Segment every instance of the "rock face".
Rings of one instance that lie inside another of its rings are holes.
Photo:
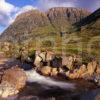
[[[87,72],[86,66],[85,65],[81,65],[83,66],[80,66],[80,68],[73,71],[73,73],[67,72],[66,73],[67,76],[72,79],[82,78],[84,73]]]
[[[98,66],[97,65],[96,73],[100,74],[100,67]]]
[[[5,98],[7,98],[9,96],[15,95],[20,91],[16,90],[15,86],[5,81],[4,83],[3,81],[0,85],[0,97]]]
[[[93,79],[93,77],[98,77],[99,74],[96,73],[97,62],[96,61],[93,61],[89,63],[88,64],[87,66],[86,65],[82,65],[82,66],[81,65],[79,69],[76,69],[72,73],[71,72],[66,72],[66,75],[70,78],[72,79],[77,79],[78,78],[90,79],[91,80]],[[94,74],[95,74],[95,75]],[[94,76],[93,75],[94,75]],[[98,79],[99,80],[99,79]]]
[[[2,82],[5,81],[7,81],[15,86],[15,88],[19,90],[25,86],[26,82],[26,75],[23,70],[17,67],[10,69],[8,69],[8,70],[4,72],[4,75],[2,79],[3,79]]]
[[[40,69],[40,71],[43,75],[48,76],[57,76],[58,72],[57,68],[53,68],[49,66],[44,66],[44,67]]]
[[[81,58],[79,58],[75,55],[76,56],[62,56],[62,65],[65,66],[70,70],[72,70],[75,66],[75,64],[73,63],[78,62],[80,63],[81,62]],[[80,60],[79,61],[79,59],[80,59]],[[76,63],[76,65],[77,65],[77,64]]]
[[[41,68],[41,73],[46,76],[49,76],[51,73],[52,68],[48,66],[44,66],[46,67]]]
[[[94,73],[97,66],[97,65],[96,61],[94,61],[89,63],[88,64],[87,69],[89,74],[92,75]]]
[[[31,38],[33,39],[35,36],[36,35],[40,34],[44,34],[44,33],[46,34],[58,31],[67,31],[70,26],[74,23],[81,20],[83,18],[89,15],[91,13],[85,10],[86,9],[73,8],[57,7],[58,8],[53,8],[49,10],[49,11],[45,13],[46,12],[41,12],[37,10],[33,10],[20,14],[22,15],[17,16],[17,17],[14,23],[9,26],[3,33],[1,37],[1,39],[6,40],[6,39],[11,41],[14,42],[15,42],[16,39],[17,43],[19,41],[23,41],[28,39]],[[63,30],[62,28],[63,26]],[[20,39],[19,37],[20,35]]]
[[[20,90],[21,89],[25,86],[27,77],[26,76],[26,75],[23,70],[17,67],[15,67],[10,69],[9,69],[5,71],[3,77],[2,76],[2,81],[0,85],[0,95],[1,97],[5,97],[5,98],[12,95],[17,94]]]
[[[49,19],[53,26],[57,28],[59,31],[59,29],[63,31],[67,28],[68,29],[70,25],[81,20],[85,17],[89,15],[90,13],[86,10],[85,9],[73,8],[59,7],[54,7],[56,8],[52,8],[48,11],[47,15]]]
[[[28,12],[26,12],[18,16],[13,24],[8,27],[7,30],[4,31],[3,36],[6,38],[5,36],[8,36],[9,38],[9,40],[16,39],[16,41],[21,40],[19,39],[23,40],[21,39],[27,39],[31,37],[33,37],[34,39],[35,33],[36,31],[37,32],[38,29],[39,31],[39,28],[47,26],[50,26],[50,22],[49,22],[48,18],[45,13],[43,13],[37,10],[32,10]],[[32,33],[33,29],[35,31],[34,33],[33,31],[34,34],[32,34]],[[18,37],[19,35],[20,37],[20,38]]]
[[[73,66],[74,58],[72,56],[66,57],[66,56],[62,58],[62,65],[65,66],[70,70],[71,70]]]

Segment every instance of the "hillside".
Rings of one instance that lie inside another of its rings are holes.
[[[37,10],[33,10],[20,14],[22,15],[17,16],[17,17],[12,25],[11,25],[3,32],[1,38],[2,36],[2,39],[7,41],[16,42],[20,40],[21,41],[22,41],[32,38],[32,39],[37,36],[43,35],[47,35],[53,33],[58,33],[62,31],[67,32],[69,32],[70,28],[72,28],[72,24],[76,22],[81,21],[82,19],[90,14],[90,12],[86,11],[88,10],[77,8],[68,8],[63,7],[59,7],[55,8],[52,8],[46,12],[41,12]]]
[[[25,47],[25,50],[29,52],[37,48],[35,47],[39,46],[44,49],[47,48],[54,49],[57,54],[61,54],[63,48],[64,52],[65,52],[69,54],[82,54],[83,56],[83,58],[87,59],[91,57],[91,56],[96,58],[99,59],[100,55],[100,50],[99,52],[100,44],[100,9],[96,10],[95,12],[91,13],[84,9],[74,8],[56,7],[58,8],[52,8],[50,9],[46,12],[41,12],[37,10],[33,10],[23,13],[16,18],[15,22],[11,25],[2,33],[1,37],[1,41],[5,41],[11,43],[11,45],[8,44],[4,44],[9,48],[8,52],[9,54],[9,51],[14,54],[15,57],[16,52],[18,53],[20,49],[21,48]],[[2,46],[4,43],[1,42],[2,45],[0,46],[5,47],[3,46]],[[6,50],[8,49],[3,49]]]
[[[97,60],[98,58],[99,63],[100,61],[100,8],[98,9],[94,12],[88,16],[84,18],[82,19],[84,20],[79,21],[79,22],[74,24],[77,28],[79,31],[77,32],[80,38],[81,36],[82,39],[82,46],[83,52],[86,52],[90,54],[91,55],[93,55]]]

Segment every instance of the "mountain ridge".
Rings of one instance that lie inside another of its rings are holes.
[[[75,23],[78,27],[85,26],[85,25],[97,20],[100,18],[100,8],[95,11],[90,15],[84,18],[80,21],[76,23]]]
[[[15,23],[13,23],[2,33],[1,37],[5,40],[9,39],[7,40],[11,41],[14,40],[18,41],[18,37],[22,37],[21,36],[26,38],[26,40],[29,34],[30,36],[34,38],[36,35],[41,34],[46,34],[51,33],[65,31],[63,32],[68,32],[70,28],[71,26],[72,28],[72,24],[78,21],[79,21],[90,14],[91,13],[86,10],[77,8],[58,7],[57,7],[49,9],[46,13],[45,11],[45,13],[37,10],[31,10],[20,15],[18,15],[14,22]],[[24,36],[27,34],[27,37]]]

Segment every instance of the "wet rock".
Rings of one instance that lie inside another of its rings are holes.
[[[78,74],[76,73],[70,73],[70,71],[68,71],[67,73],[66,71],[66,76],[70,78],[70,79],[74,79],[78,78]]]
[[[92,77],[93,77],[94,82],[97,83],[98,86],[100,86],[100,74],[95,73]]]
[[[47,76],[51,74],[52,68],[48,66],[44,66],[46,67],[41,68],[41,72],[43,75],[47,75]]]
[[[62,58],[60,57],[55,56],[51,61],[51,65],[49,66],[52,66],[54,68],[58,68],[62,66]]]
[[[20,90],[22,88],[25,86],[27,77],[26,76],[25,71],[24,73],[23,69],[20,69],[19,67],[16,67],[9,69],[4,72],[4,75],[2,79],[2,83],[4,81],[6,81],[14,85],[16,89]]]
[[[78,76],[78,77],[82,78],[84,74],[87,70],[86,65],[82,64],[84,65],[80,66],[79,70],[77,70]]]
[[[95,61],[88,63],[87,69],[89,74],[92,75],[94,73],[97,66],[97,62]]]
[[[41,66],[41,61],[44,61],[45,59],[45,53],[47,52],[36,51],[35,54],[35,58],[34,65],[38,68],[42,67]]]
[[[96,73],[100,74],[100,67],[98,67],[97,66]]]
[[[83,77],[88,76],[92,76],[95,71],[97,66],[97,62],[95,61],[91,61],[93,62],[88,63],[87,67],[87,71],[84,73]]]
[[[95,96],[95,100],[100,100],[100,94],[98,94]]]
[[[62,69],[60,66],[59,71],[59,73],[64,73],[63,67]]]
[[[62,59],[62,64],[63,66],[67,66],[69,70],[71,70],[73,66],[73,60],[74,60],[72,56],[66,57],[67,56],[63,56]]]
[[[39,97],[35,96],[30,96],[32,95],[28,96],[24,96],[17,99],[19,100],[39,100]]]
[[[25,72],[21,69],[19,67],[15,67],[10,69],[9,69],[5,71],[3,76],[2,79],[0,86],[0,93],[1,97],[7,98],[5,97],[9,96],[17,94],[24,86],[25,86],[27,77],[26,76]]]
[[[66,76],[72,79],[82,78],[84,73],[87,71],[87,70],[85,65],[83,65],[78,69],[74,69],[76,70],[66,72]]]
[[[52,68],[51,76],[57,76],[58,73],[57,68]]]
[[[54,52],[50,51],[46,51],[47,55],[46,54],[46,59],[47,61],[51,61],[54,57],[55,56]]]
[[[0,96],[3,98],[8,98],[6,97],[11,96],[17,94],[19,92],[15,87],[14,85],[9,83],[10,82],[4,81],[0,84]]]

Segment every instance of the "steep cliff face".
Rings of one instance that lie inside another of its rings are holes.
[[[55,32],[55,33],[58,32],[65,31],[63,32],[68,32],[69,30],[72,26],[72,24],[81,20],[85,17],[89,15],[91,13],[85,10],[86,9],[72,8],[58,7],[56,8],[52,8],[45,13],[43,12],[37,11],[39,10],[34,10],[28,11],[19,15],[14,22],[14,23],[11,24],[3,33],[1,37],[4,40],[12,41],[15,42],[15,41],[17,42],[18,40],[22,40],[22,41],[26,40],[30,38],[34,39],[35,36],[40,35],[46,34],[50,33],[48,34]]]
[[[58,7],[56,8],[51,8],[47,13],[47,15],[50,21],[55,28],[62,30],[67,30],[65,29],[69,28],[69,26],[76,22],[80,21],[81,20],[85,17],[89,15],[91,13],[87,11],[87,10],[79,8],[70,8],[62,7]]]

